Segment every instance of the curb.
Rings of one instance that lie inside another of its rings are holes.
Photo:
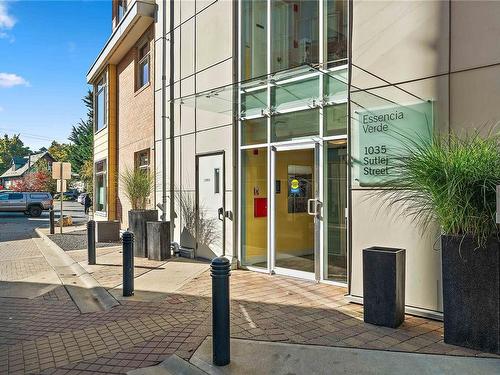
[[[113,307],[119,305],[119,302],[86,271],[79,263],[74,260],[61,248],[56,244],[44,233],[38,227],[34,230],[46,246],[46,249],[40,248],[40,250],[49,264],[56,272],[63,285],[66,289],[75,303],[82,313],[85,313],[110,310]]]

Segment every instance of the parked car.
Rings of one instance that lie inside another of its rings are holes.
[[[47,192],[0,192],[0,212],[23,212],[27,215],[30,215],[34,217],[38,217],[42,214],[43,210],[50,210],[53,206],[53,200],[51,194]]]
[[[86,204],[85,203],[85,199],[87,195],[87,193],[83,193],[79,194],[79,195],[77,199],[78,200],[76,201],[82,205]]]

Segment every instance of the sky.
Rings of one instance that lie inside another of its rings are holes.
[[[0,136],[19,134],[23,142],[33,150],[49,146],[52,140],[66,142],[72,126],[87,115],[82,99],[90,88],[85,81],[86,73],[111,34],[111,0],[70,0],[66,1],[20,0],[0,0]]]

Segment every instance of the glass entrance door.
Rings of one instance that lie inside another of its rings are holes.
[[[271,260],[273,272],[314,279],[318,279],[319,263],[319,224],[321,205],[319,198],[318,164],[319,160],[319,145],[313,143],[303,146],[273,147],[272,176],[273,185],[272,206],[273,220],[271,228],[272,241]]]

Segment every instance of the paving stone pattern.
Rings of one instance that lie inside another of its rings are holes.
[[[154,365],[174,353],[187,360],[211,331],[211,282],[209,272],[204,272],[175,293],[166,295],[164,299],[148,302],[126,301],[106,312],[81,314],[62,286],[43,296],[32,299],[0,298],[0,373],[18,374],[120,374],[134,368]],[[492,356],[475,351],[444,344],[442,323],[408,315],[404,324],[398,329],[379,327],[364,323],[362,319],[362,306],[346,303],[344,288],[296,279],[238,270],[231,273],[231,333],[233,337],[256,340],[401,351],[473,356]]]

